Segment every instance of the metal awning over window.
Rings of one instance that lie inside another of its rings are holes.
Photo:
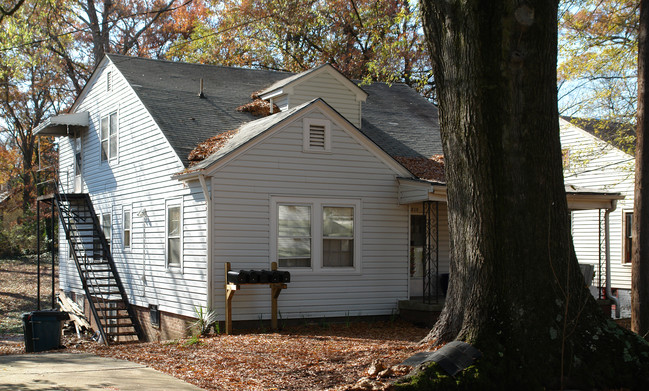
[[[89,124],[89,112],[80,112],[78,113],[69,113],[56,115],[49,118],[40,124],[33,130],[33,134],[40,136],[67,136],[71,134],[74,134],[75,130],[83,130],[88,128]]]

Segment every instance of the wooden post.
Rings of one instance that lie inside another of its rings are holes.
[[[225,306],[225,334],[228,335],[232,333],[232,300],[235,292],[240,289],[240,286],[236,284],[227,283],[227,277],[228,273],[231,269],[231,264],[227,261],[225,264],[225,276],[226,280],[225,287],[225,297],[226,301]],[[278,307],[277,300],[282,290],[287,288],[287,285],[283,283],[269,283],[271,290],[271,326],[274,330],[278,330]],[[277,263],[272,261],[271,268],[272,272],[277,270]]]
[[[225,306],[225,331],[226,335],[231,334],[232,330],[232,299],[237,289],[239,288],[238,285],[227,283],[227,277],[228,273],[231,269],[230,270],[231,266],[229,262],[225,262],[225,297],[226,301]]]
[[[282,290],[287,288],[287,285],[282,283],[270,283],[271,293],[271,325],[272,329],[277,330],[278,328],[278,304],[277,300]],[[277,270],[277,263],[272,261],[271,268],[272,272]]]

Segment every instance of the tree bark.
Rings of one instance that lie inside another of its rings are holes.
[[[641,0],[640,5],[640,23],[638,49],[638,103],[636,141],[635,178],[632,261],[632,330],[645,338],[649,332],[649,190],[649,175],[645,157],[649,157],[649,145],[644,138],[644,133],[649,127],[649,117],[646,112],[645,97],[649,80],[649,67],[647,62],[649,54],[649,41],[647,36],[649,25],[649,5],[646,0]]]
[[[649,352],[649,346],[605,319],[585,285],[572,245],[562,169],[557,106],[556,71],[557,49],[557,1],[529,3],[512,0],[485,1],[475,0],[422,0],[423,27],[430,47],[439,101],[442,138],[445,156],[451,249],[450,284],[445,308],[428,338],[440,343],[458,339],[474,344],[484,355],[468,379],[481,378],[491,382],[492,386],[519,389],[572,386],[587,387],[615,384],[618,375],[635,385],[633,372],[619,372],[612,377],[594,371],[613,357],[623,364],[619,338],[631,341],[635,353]],[[649,361],[646,355],[634,369],[647,371]]]

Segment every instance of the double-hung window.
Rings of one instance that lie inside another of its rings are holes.
[[[131,234],[132,228],[131,210],[127,208],[123,208],[123,241],[122,243],[124,248],[131,248]]]
[[[322,206],[323,240],[323,252],[322,267],[354,267],[354,207],[346,206]]]
[[[101,157],[102,162],[111,160],[117,158],[118,150],[118,126],[117,111],[101,118],[100,129]]]
[[[182,207],[180,202],[168,202],[166,206],[166,227],[165,231],[166,237],[166,261],[168,267],[182,267]]]
[[[359,234],[360,218],[360,201],[356,200],[302,199],[274,197],[271,202],[273,210],[272,234],[273,254],[280,267],[315,271],[327,271],[359,270],[360,249]]]

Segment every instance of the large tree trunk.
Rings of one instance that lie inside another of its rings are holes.
[[[477,374],[495,387],[518,388],[605,385],[619,377],[635,381],[635,374],[626,370],[611,376],[609,371],[599,370],[603,364],[613,362],[607,355],[637,371],[647,370],[647,357],[641,362],[632,355],[649,350],[635,335],[618,329],[611,321],[607,322],[585,286],[572,246],[562,169],[558,121],[556,79],[557,33],[557,1],[529,3],[510,0],[488,1],[422,0],[425,33],[430,46],[439,100],[442,137],[446,164],[451,252],[450,287],[445,307],[429,338],[441,342],[457,339],[472,343],[484,353],[478,368],[469,377]],[[624,343],[616,338],[629,340],[629,352],[637,366],[623,360]]]
[[[649,77],[649,66],[647,62],[649,54],[649,40],[647,35],[649,27],[649,5],[646,0],[642,0],[640,4],[640,25],[638,49],[638,99],[635,182],[633,235],[632,270],[632,330],[646,338],[649,331],[649,176],[647,163],[644,159],[649,158],[649,143],[644,138],[645,133],[649,128],[649,116],[646,112],[646,103],[645,99]]]

